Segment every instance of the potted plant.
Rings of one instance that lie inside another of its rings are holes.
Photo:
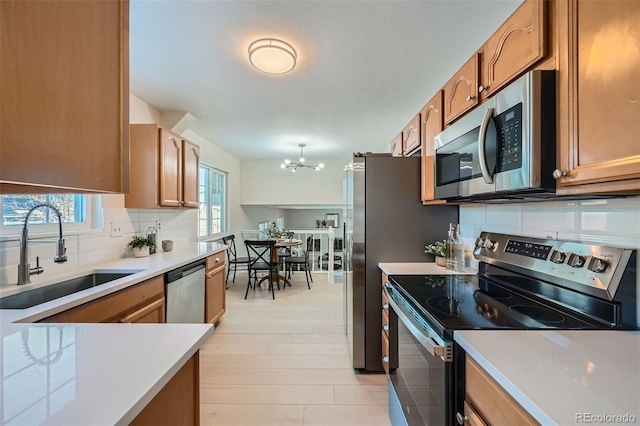
[[[155,242],[151,235],[140,236],[138,235],[134,235],[128,244],[128,248],[132,251],[135,257],[144,257],[149,256],[149,248],[155,248]]]
[[[431,244],[425,246],[425,253],[431,254],[435,256],[435,261],[437,265],[442,267],[446,266],[446,240],[438,241]]]
[[[272,222],[266,230],[265,232],[268,238],[279,239],[283,237],[287,234],[287,231],[283,229],[279,229],[276,224],[275,222]]]

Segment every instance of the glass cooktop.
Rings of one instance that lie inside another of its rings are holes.
[[[389,277],[393,291],[397,291],[407,299],[425,315],[425,319],[446,339],[452,339],[453,331],[467,329],[541,329],[545,328],[582,329],[609,328],[605,325],[580,314],[509,289],[476,275],[396,275]]]

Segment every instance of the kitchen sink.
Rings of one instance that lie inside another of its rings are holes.
[[[119,270],[117,271],[101,271],[56,283],[32,290],[27,291],[10,296],[0,298],[0,309],[24,309],[94,287],[98,286],[141,271],[142,270]]]

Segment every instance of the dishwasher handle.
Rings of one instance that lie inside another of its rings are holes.
[[[171,283],[182,278],[197,272],[205,268],[205,261],[199,261],[184,266],[175,270],[167,272],[166,277],[166,282]]]

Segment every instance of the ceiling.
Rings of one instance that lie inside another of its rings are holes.
[[[130,22],[130,81],[132,93],[161,111],[186,111],[196,118],[189,128],[240,159],[281,159],[299,156],[298,143],[306,143],[305,156],[312,163],[333,158],[349,158],[354,151],[382,151],[419,110],[520,4],[522,0],[329,1],[151,1],[132,0]],[[282,75],[265,74],[251,67],[246,50],[253,40],[266,37],[279,38],[291,44],[298,53],[298,64],[292,72]]]

